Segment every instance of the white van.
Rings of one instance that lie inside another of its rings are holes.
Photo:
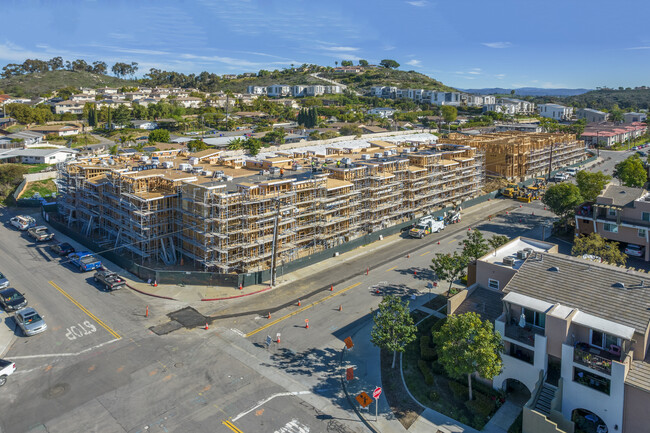
[[[573,177],[577,176],[576,175],[579,170],[578,168],[567,168],[565,171],[565,173]]]

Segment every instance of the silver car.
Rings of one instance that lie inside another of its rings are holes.
[[[9,281],[0,271],[0,289],[3,289],[8,287],[9,285]]]
[[[35,335],[44,331],[47,329],[47,325],[41,316],[37,313],[35,309],[30,307],[17,311],[14,316],[14,319],[16,323],[21,329],[26,336],[30,336]]]

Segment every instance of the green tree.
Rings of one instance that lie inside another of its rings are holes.
[[[635,154],[616,164],[613,174],[615,178],[619,179],[624,186],[633,187],[643,187],[647,180],[647,173],[639,156]]]
[[[110,128],[111,130],[113,125],[112,116],[112,111],[111,107],[107,107],[106,116],[106,129],[110,130]]]
[[[600,257],[605,262],[615,265],[626,265],[627,255],[622,252],[619,247],[619,243],[613,241],[609,242],[607,241],[597,233],[592,233],[585,236],[584,235],[574,239],[574,244],[570,253],[575,256],[592,255]]]
[[[435,257],[432,260],[432,264],[430,267],[434,274],[438,279],[448,281],[449,283],[449,290],[452,288],[453,282],[457,279],[462,277],[465,273],[468,262],[467,257],[463,254],[455,251],[451,254],[437,253]]]
[[[364,66],[364,67],[369,65],[368,61],[363,59],[359,59],[358,62],[359,66]]]
[[[484,237],[481,231],[477,229],[467,232],[467,237],[463,241],[463,249],[462,253],[466,258],[468,262],[472,262],[483,256],[488,253],[489,249],[489,245],[487,240]]]
[[[577,186],[570,183],[561,183],[556,185],[549,187],[543,197],[542,202],[550,208],[555,214],[559,216],[562,221],[566,221],[567,217],[572,214],[575,208],[584,201]]]
[[[345,67],[352,66],[353,66],[353,62],[348,60],[343,60],[342,62],[341,60],[341,65]]]
[[[495,250],[501,246],[505,244],[510,240],[508,236],[502,235],[497,235],[495,234],[489,239],[487,241],[490,247],[490,248]]]
[[[358,135],[362,134],[362,131],[355,125],[343,125],[339,130],[340,135],[345,136]]]
[[[456,107],[451,106],[447,105],[443,105],[441,108],[441,111],[443,119],[447,124],[449,126],[450,123],[456,120],[458,112]]]
[[[483,321],[477,313],[471,312],[465,314],[448,316],[440,330],[434,333],[433,337],[438,349],[438,361],[450,376],[459,379],[467,375],[469,391],[469,400],[473,399],[471,375],[476,372],[484,379],[492,379],[502,371],[503,366],[501,354],[504,348],[501,339],[501,335],[495,331],[491,322],[487,320]]]
[[[119,145],[117,144],[110,146],[109,150],[109,154],[112,155],[118,155],[119,151]]]
[[[228,143],[228,149],[231,150],[237,150],[243,148],[245,144],[245,140],[242,138],[237,137],[239,138],[235,138]]]
[[[24,124],[28,124],[34,122],[33,115],[33,111],[31,107],[27,105],[18,103],[12,103],[8,104],[7,103],[5,108],[8,114],[9,114],[18,122]]]
[[[248,151],[250,155],[254,156],[258,154],[262,146],[262,143],[260,139],[250,137],[246,141],[244,146]]]
[[[602,191],[612,178],[611,176],[605,174],[600,171],[592,173],[585,170],[577,171],[576,177],[577,185],[583,200],[588,201],[595,201],[596,198]]]
[[[187,143],[187,147],[190,152],[196,152],[208,149],[208,147],[206,143],[199,139],[194,139]]]
[[[119,127],[123,127],[130,123],[131,117],[131,112],[129,108],[124,105],[120,105],[112,114],[113,123]]]
[[[378,64],[383,67],[389,69],[396,69],[400,67],[400,64],[394,60],[390,59],[384,59]]]
[[[170,138],[170,134],[168,130],[162,129],[157,129],[150,132],[148,138],[149,142],[153,143],[158,142],[169,142]]]
[[[410,313],[408,301],[402,302],[398,297],[391,295],[387,295],[379,304],[378,311],[373,318],[374,324],[371,334],[371,341],[374,345],[383,349],[393,351],[393,355],[392,368],[394,368],[396,359],[397,352],[404,352],[406,346],[410,343],[415,340],[417,328],[413,323],[413,319]]]

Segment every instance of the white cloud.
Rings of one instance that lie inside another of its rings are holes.
[[[481,68],[474,68],[469,71],[466,73],[473,75],[480,75],[482,72]]]
[[[412,66],[417,67],[421,66],[421,61],[416,59],[412,59],[405,63],[408,65]]]
[[[496,73],[495,78],[500,79],[504,79],[506,76],[506,74],[500,73],[502,74],[497,74]]]
[[[359,50],[360,49],[355,47],[337,46],[322,46],[321,49],[334,52],[355,52]]]
[[[423,0],[410,0],[412,1],[407,1],[406,3],[412,6],[419,7],[423,7],[427,5],[428,3],[427,1]]]
[[[627,50],[645,50],[650,49],[650,46],[636,46],[638,47],[634,47],[624,48]]]
[[[386,51],[390,51],[396,49],[396,47],[391,45],[387,45],[382,48]]]
[[[510,47],[513,44],[510,42],[483,42],[482,45],[483,45],[490,48],[501,49]]]

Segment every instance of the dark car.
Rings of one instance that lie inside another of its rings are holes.
[[[66,256],[70,254],[75,252],[75,248],[71,245],[68,243],[62,242],[64,243],[59,243],[50,245],[49,247],[52,252],[60,256]]]
[[[94,275],[94,281],[100,283],[104,285],[107,291],[110,291],[119,289],[123,286],[125,286],[126,282],[123,278],[116,273],[108,270],[99,270]]]
[[[13,288],[7,288],[0,291],[0,305],[7,311],[14,311],[19,310],[26,307],[28,303],[23,294],[22,294]]]

